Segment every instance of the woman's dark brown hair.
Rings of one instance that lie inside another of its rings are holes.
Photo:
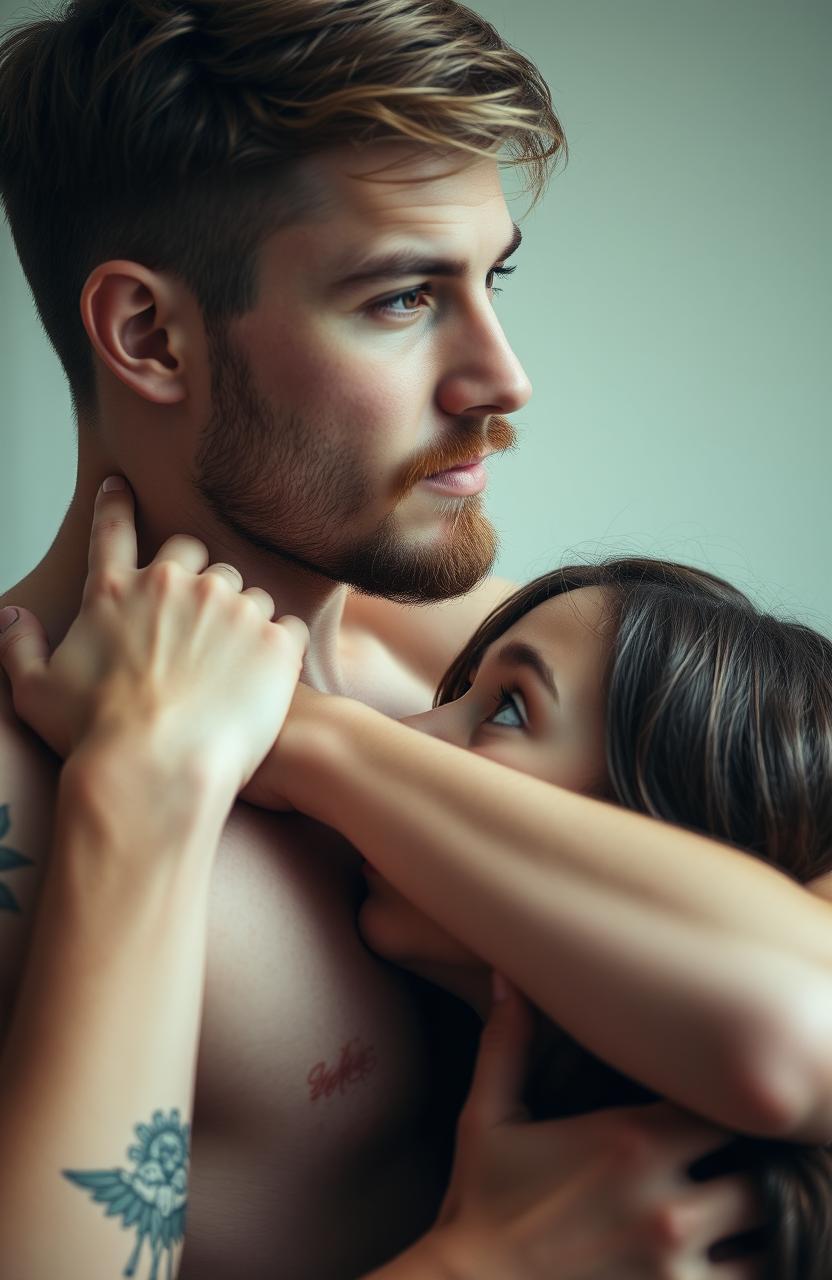
[[[461,695],[486,649],[513,624],[544,601],[583,587],[607,588],[614,636],[607,678],[607,760],[611,798],[623,806],[705,834],[756,855],[803,884],[832,869],[832,642],[808,627],[763,613],[746,596],[718,577],[684,565],[643,558],[627,558],[562,568],[538,578],[516,593],[486,619],[444,676],[435,701],[442,704]],[[767,1140],[739,1139],[727,1156],[733,1166],[752,1170],[769,1220],[767,1274],[773,1280],[829,1280],[832,1275],[832,1150]],[[564,1034],[542,1026],[528,1098],[534,1114],[552,1116],[649,1101],[654,1095],[598,1060]]]

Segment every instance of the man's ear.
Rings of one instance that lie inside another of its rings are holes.
[[[195,302],[179,282],[134,262],[119,260],[99,264],[88,277],[81,295],[81,315],[93,349],[112,374],[142,398],[157,404],[172,405],[186,399],[188,374],[186,355],[188,348],[188,328],[199,315]]]

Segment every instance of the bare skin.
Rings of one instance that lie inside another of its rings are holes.
[[[333,834],[298,817],[273,816],[240,804],[225,827],[213,867],[208,904],[208,961],[195,1103],[189,1225],[181,1276],[226,1277],[244,1260],[248,1276],[272,1277],[276,1253],[296,1276],[356,1275],[391,1255],[430,1225],[442,1195],[444,1134],[431,1132],[425,1121],[431,1081],[420,1011],[401,972],[379,964],[361,943],[354,922],[363,889],[356,856]],[[18,880],[21,915],[3,921],[0,970],[8,1009],[22,970],[37,896],[46,872],[58,767],[55,757],[17,723],[7,702],[0,753],[9,797],[14,845],[35,863]],[[336,1069],[346,1044],[372,1053],[372,1068],[330,1093],[316,1095],[311,1083],[320,1064]]]
[[[205,871],[213,864],[216,822],[234,789],[246,782],[284,713],[297,672],[303,623],[281,619],[297,639],[274,651],[265,621],[274,605],[267,593],[250,588],[247,614],[234,604],[242,583],[229,565],[215,564],[194,575],[183,567],[182,558],[207,561],[207,549],[182,536],[165,545],[147,570],[137,572],[128,494],[101,494],[93,530],[93,568],[80,614],[54,656],[34,615],[0,610],[0,664],[11,680],[19,714],[68,760],[61,778],[57,833],[26,976],[3,1061],[4,1149],[16,1177],[4,1190],[3,1246],[21,1280],[54,1270],[56,1246],[66,1276],[109,1276],[122,1240],[78,1218],[70,1188],[49,1176],[71,1149],[100,1164],[112,1131],[127,1127],[137,1107],[162,1092],[178,1101],[166,1133],[178,1182],[157,1203],[176,1212],[188,1189],[176,1139],[181,1121],[190,1117],[202,949],[188,940],[193,928],[204,930]],[[668,1107],[611,1112],[584,1119],[529,1126],[520,1100],[532,1027],[525,1004],[501,981],[482,1039],[474,1082],[461,1118],[452,1180],[435,1228],[371,1280],[511,1280],[556,1274],[563,1280],[608,1280],[661,1274],[688,1279],[709,1268],[704,1252],[711,1231],[728,1230],[754,1210],[741,1183],[693,1191],[684,1176],[687,1163],[724,1142],[725,1134]],[[367,1079],[377,1066],[373,1048],[350,1043],[333,1069],[320,1062],[309,1078],[311,1101],[332,1097]],[[36,1205],[59,1224],[60,1245],[28,1226]],[[136,1200],[136,1185],[155,1198],[152,1159],[121,1205],[122,1216]],[[120,1171],[67,1173],[72,1182],[99,1177],[125,1195]],[[723,1280],[746,1280],[751,1273],[740,1263],[719,1271]],[[149,920],[158,940],[149,956],[140,951]],[[80,934],[66,923],[67,914],[85,921]],[[142,1256],[141,1238],[129,1265]]]
[[[429,1224],[442,1192],[441,1146],[422,1123],[430,1089],[420,1014],[404,978],[370,958],[352,923],[362,887],[354,855],[299,821],[238,808],[221,840],[211,884],[207,986],[196,1100],[192,1209],[182,1275],[223,1276],[244,1262],[250,1277],[271,1275],[277,1253],[298,1277],[354,1274],[389,1255]],[[464,418],[483,441],[490,414],[511,411],[527,398],[528,385],[493,312],[486,276],[513,233],[494,165],[476,166],[468,176],[438,177],[435,161],[424,168],[423,202],[414,206],[412,185],[373,186],[348,177],[351,167],[336,159],[317,166],[335,213],[276,235],[264,253],[262,303],[236,326],[259,387],[272,404],[298,404],[320,432],[328,422],[332,450],[361,424],[359,463],[376,481],[371,505],[351,518],[358,537],[398,506],[402,540],[447,541],[450,526],[434,496],[419,491],[398,505],[391,492],[404,464]],[[305,676],[319,687],[349,692],[394,715],[423,710],[445,661],[502,590],[491,583],[442,611],[442,631],[435,633],[426,614],[350,595],[346,588],[315,572],[261,552],[221,524],[191,488],[190,469],[210,407],[210,356],[199,311],[180,283],[134,264],[102,264],[90,277],[81,304],[98,365],[100,418],[79,425],[79,486],[63,526],[44,562],[2,599],[38,613],[53,645],[64,636],[81,600],[92,497],[109,472],[124,471],[138,495],[140,564],[171,535],[183,529],[206,542],[213,562],[229,562],[308,623],[311,638]],[[413,240],[415,225],[436,253],[468,256],[471,275],[449,286],[444,331],[426,348],[411,318],[368,318],[365,303],[411,283],[408,277],[332,298],[333,253]],[[49,847],[47,814],[56,786],[56,761],[22,730],[6,700],[0,751],[17,846],[36,863],[23,892],[30,907]],[[337,1065],[343,1045],[355,1041],[374,1051],[373,1075],[343,1093],[312,1101],[308,1076],[320,1064]],[[3,983],[10,998],[18,985],[31,910],[3,928]],[[286,316],[302,348],[287,347]]]
[[[204,973],[206,893],[220,828],[236,791],[250,780],[281,725],[296,684],[307,636],[303,622],[285,616],[273,625],[274,600],[257,587],[244,590],[231,565],[207,564],[207,549],[184,536],[164,545],[148,567],[138,570],[130,495],[108,483],[97,499],[82,611],[53,655],[33,615],[0,610],[0,663],[10,678],[18,711],[66,760],[60,779],[55,840],[24,978],[2,1060],[0,1228],[6,1263],[18,1280],[37,1280],[59,1268],[67,1280],[109,1280],[131,1252],[123,1274],[177,1275],[189,1192],[189,1136]],[[629,1150],[608,1149],[602,1124],[583,1153],[574,1127],[527,1126],[518,1114],[530,1022],[519,996],[497,989],[460,1130],[452,1183],[438,1223],[423,1239],[374,1274],[375,1280],[511,1280],[515,1277],[606,1275],[609,1264],[653,1257],[649,1232],[619,1230],[624,1208],[640,1228],[645,1207],[612,1185]],[[372,1077],[378,1064],[373,1047],[352,1041],[331,1071],[322,1061],[309,1076],[311,1102],[328,1099]],[[108,1162],[113,1133],[132,1129],[138,1141],[126,1154],[135,1167],[62,1168]],[[78,1186],[109,1211],[97,1224],[78,1212]],[[690,1141],[705,1142],[707,1136],[688,1122],[679,1133],[679,1155]],[[585,1215],[576,1220],[571,1186],[576,1184]],[[186,570],[182,557],[206,561],[201,573]],[[113,1229],[118,1224],[135,1233],[129,1247]],[[38,1230],[40,1215],[49,1219],[50,1232]]]
[[[201,576],[185,572],[168,546],[140,573],[135,567],[135,536],[114,518],[114,505],[129,498],[122,492],[102,492],[96,510],[83,622],[72,628],[54,666],[64,673],[59,701],[67,720],[60,744],[70,755],[59,782],[55,835],[22,983],[0,1062],[4,1163],[0,1233],[9,1272],[24,1280],[60,1271],[69,1280],[149,1270],[154,1279],[162,1261],[169,1273],[182,1239],[187,1198],[188,1140],[202,985],[211,862],[220,832],[237,792],[256,768],[285,714],[301,665],[306,629],[298,619],[272,624],[273,601],[264,591],[235,592],[222,565],[207,566]],[[103,1180],[129,1214],[115,1230],[78,1211],[77,1188],[99,1193]],[[142,1141],[114,1162],[110,1148],[116,1133],[129,1143],[132,1131]],[[79,695],[78,671],[95,687],[94,706]],[[25,653],[13,631],[7,639],[13,662]],[[51,1223],[48,1233],[39,1228],[42,1214]],[[120,658],[110,660],[115,638]]]
[[[281,492],[281,435],[276,434],[257,514],[274,544],[291,543],[291,555],[269,550],[221,517],[191,483],[201,441],[211,413],[211,352],[199,309],[181,282],[130,262],[102,263],[90,274],[80,304],[96,359],[98,414],[79,423],[79,475],[75,497],[53,547],[39,566],[0,600],[35,612],[57,646],[78,611],[86,569],[86,544],[94,496],[105,475],[123,472],[137,495],[140,565],[181,530],[200,539],[213,562],[228,562],[308,624],[311,639],[304,677],[321,690],[350,694],[393,716],[422,712],[446,663],[506,588],[492,581],[455,600],[421,611],[353,594],[327,575],[341,550],[367,539],[388,518],[398,546],[444,557],[455,535],[448,501],[420,482],[402,497],[401,473],[439,442],[464,437],[485,455],[491,418],[520,409],[530,390],[492,307],[493,274],[514,234],[492,161],[455,169],[424,151],[412,158],[400,182],[366,183],[351,152],[318,159],[311,176],[324,193],[317,218],[277,233],[263,250],[261,300],[230,328],[261,398],[276,411],[295,413],[366,488],[366,501],[311,532],[282,519],[305,486]],[[320,1279],[358,1274],[400,1249],[428,1225],[442,1197],[444,1141],[424,1121],[435,1100],[420,1011],[404,978],[368,955],[354,927],[362,884],[354,856],[341,842],[295,816],[267,815],[239,805],[220,840],[209,888],[207,981],[195,1096],[191,1210],[181,1277],[214,1280],[243,1270],[253,1280],[273,1277],[276,1257],[287,1275]],[[46,875],[58,762],[20,723],[6,694],[0,714],[0,774],[7,782],[14,845],[34,864],[15,878],[21,912],[2,921],[0,957],[4,1002],[11,1007],[24,967],[37,892]],[[425,270],[336,290],[346,258],[403,248],[464,265],[454,276]],[[666,1255],[655,1249],[634,1275],[667,1274]],[[389,156],[375,147],[365,160],[368,172]],[[351,1046],[352,1066],[341,1061],[345,1044]],[[185,567],[202,568],[184,548]]]

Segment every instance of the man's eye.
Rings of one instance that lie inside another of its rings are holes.
[[[496,709],[486,722],[495,725],[514,728],[523,728],[527,727],[526,709],[522,696],[517,693],[501,688],[498,695],[498,700]]]
[[[418,311],[424,298],[430,295],[430,287],[425,283],[392,297],[370,304],[369,311],[378,314],[395,314],[402,315]]]
[[[500,294],[503,290],[495,285],[495,278],[506,278],[512,274],[516,269],[516,264],[509,267],[505,266],[499,266],[492,268],[486,279],[486,286],[490,293],[494,295]]]

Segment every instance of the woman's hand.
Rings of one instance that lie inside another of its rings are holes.
[[[242,792],[242,798],[249,803],[270,811],[289,811],[295,809],[298,796],[294,785],[299,778],[314,785],[314,761],[321,748],[330,716],[347,701],[343,698],[319,692],[299,682],[294,691],[281,733],[273,743],[251,780]]]
[[[522,997],[510,987],[505,998],[496,1003],[484,1030],[472,1087],[459,1123],[456,1157],[450,1186],[436,1228],[420,1243],[437,1257],[437,1274],[459,1280],[552,1280],[752,1280],[759,1275],[759,1258],[720,1263],[710,1259],[709,1250],[720,1241],[760,1225],[751,1184],[736,1176],[695,1183],[687,1175],[691,1164],[728,1142],[730,1135],[683,1111],[666,1104],[604,1111],[562,1120],[532,1123],[520,1101],[531,1032],[529,1009]]]
[[[10,678],[16,713],[61,756],[94,745],[140,740],[164,764],[168,775],[177,771],[206,779],[230,800],[248,782],[278,735],[296,685],[309,635],[303,622],[290,616],[273,624],[274,602],[264,590],[243,588],[239,573],[231,565],[209,564],[207,548],[199,540],[182,535],[169,539],[146,568],[138,569],[132,494],[122,480],[117,488],[110,480],[97,496],[90,543],[89,568],[80,613],[53,655],[37,618],[21,609],[16,621],[7,610],[0,645],[0,663]]]

